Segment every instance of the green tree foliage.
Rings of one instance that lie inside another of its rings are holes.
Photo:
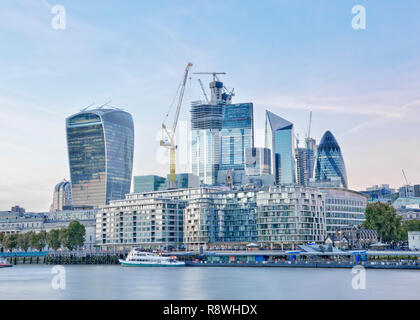
[[[31,238],[31,242],[30,240],[31,246],[32,248],[37,250],[40,251],[44,248],[46,244],[46,240],[47,234],[45,230],[40,231],[42,232],[36,233],[32,233]]]
[[[67,229],[68,231],[68,244],[70,245],[69,249],[71,250],[74,248],[82,247],[85,241],[85,235],[86,233],[84,225],[83,225],[79,222],[75,220],[71,222],[70,223]]]
[[[3,242],[5,238],[5,236],[6,236],[4,232],[1,232],[0,235],[0,245],[3,246]]]
[[[54,250],[55,250],[59,249],[61,245],[60,238],[60,231],[61,230],[53,229],[48,233],[47,238],[47,242],[48,246]]]
[[[69,238],[69,233],[67,228],[64,228],[59,230],[59,239],[60,243],[63,247],[68,248],[71,250],[73,249],[71,247],[70,249]]]
[[[4,247],[9,250],[13,250],[13,249],[17,248],[18,244],[18,235],[16,234],[9,234],[4,237],[3,244]]]
[[[372,229],[377,231],[381,240],[386,242],[402,240],[403,234],[401,224],[401,217],[397,216],[395,208],[387,204],[379,202],[374,203],[368,203],[366,208],[365,215],[366,220],[363,224],[366,229]]]
[[[31,235],[28,231],[28,233],[22,233],[18,235],[17,244],[22,250],[26,251],[29,249],[31,241]]]
[[[55,250],[59,249],[62,246],[70,250],[82,247],[85,241],[85,237],[86,231],[84,225],[83,225],[77,221],[72,221],[67,228],[58,229],[54,229],[47,233],[44,229],[38,233],[32,231],[22,234],[13,234],[7,235],[3,233],[0,233],[0,243],[5,249],[12,250],[19,247],[26,252],[30,248],[41,251],[46,245]]]
[[[402,239],[406,241],[407,239],[408,241],[408,232],[411,231],[420,231],[420,220],[407,220],[409,221],[405,221],[402,225]]]

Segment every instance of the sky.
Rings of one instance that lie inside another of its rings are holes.
[[[255,146],[263,146],[265,110],[269,110],[294,123],[296,132],[303,142],[308,127],[309,111],[313,112],[311,134],[318,142],[326,130],[330,130],[338,140],[344,157],[350,189],[361,190],[375,184],[388,184],[397,188],[405,183],[402,173],[404,168],[410,183],[420,183],[420,38],[419,1],[288,0],[265,1],[231,0],[194,1],[92,0],[1,0],[0,5],[0,184],[0,210],[8,210],[17,203],[28,211],[47,211],[52,201],[54,186],[64,178],[69,179],[69,171],[64,119],[94,102],[97,107],[107,102],[132,114],[135,126],[134,175],[157,174],[166,176],[169,169],[164,152],[159,146],[160,128],[167,112],[171,110],[166,123],[170,126],[173,120],[174,99],[188,61],[193,63],[192,72],[205,71],[227,72],[219,78],[230,88],[235,88],[234,102],[254,102]],[[188,126],[190,101],[204,99],[196,75],[190,74],[180,115],[178,144],[188,152]],[[363,5],[366,11],[366,29],[352,29],[353,5]],[[57,5],[63,5],[66,14],[65,29],[53,29],[52,21],[56,15],[50,11]],[[178,173],[190,171],[190,163],[182,151],[177,164]],[[209,94],[208,83],[211,77],[199,75]]]

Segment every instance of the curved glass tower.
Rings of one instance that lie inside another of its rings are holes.
[[[335,180],[340,180],[342,188],[348,188],[348,184],[345,166],[343,157],[339,146],[334,136],[330,131],[326,131],[321,140],[319,145],[315,163],[314,176],[316,182],[323,182]]]
[[[67,139],[73,199],[73,206],[89,206],[98,207],[108,204],[110,200],[123,199],[130,191],[133,161],[134,141],[134,127],[132,117],[129,113],[118,109],[94,109],[75,114],[66,119]]]

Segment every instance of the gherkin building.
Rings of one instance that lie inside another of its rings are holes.
[[[331,180],[331,178],[335,179],[340,178],[342,187],[347,189],[348,185],[347,176],[344,161],[340,148],[334,136],[330,131],[326,131],[323,136],[319,145],[315,162],[314,177],[316,181],[321,182]]]

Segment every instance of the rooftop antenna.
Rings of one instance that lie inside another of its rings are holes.
[[[107,102],[99,107],[98,109],[101,109],[107,105],[111,102],[111,100]]]
[[[96,103],[93,103],[88,106],[82,109],[81,108],[81,112],[83,112],[87,110],[87,109],[91,107]]]

